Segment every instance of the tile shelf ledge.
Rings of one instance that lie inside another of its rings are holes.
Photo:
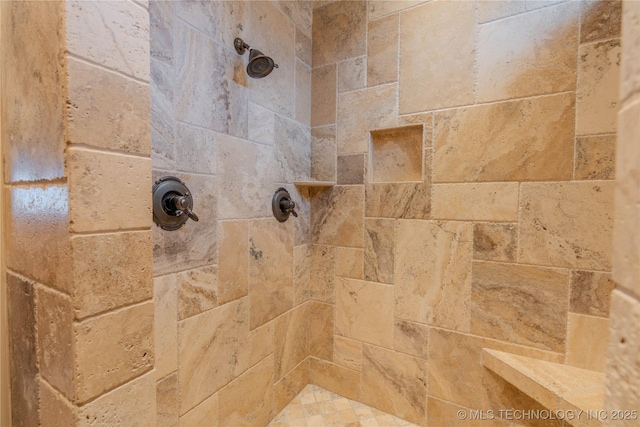
[[[576,416],[572,421],[566,416],[565,421],[569,424],[578,426],[601,426],[602,422],[596,418],[597,411],[603,410],[605,397],[605,377],[603,373],[566,365],[484,348],[482,352],[482,364],[554,413],[558,411],[571,411]]]
[[[309,180],[305,181],[294,181],[294,185],[300,187],[332,187],[336,185],[336,181],[324,181]]]

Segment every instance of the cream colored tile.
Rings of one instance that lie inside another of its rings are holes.
[[[249,266],[248,229],[248,221],[220,221],[218,224],[218,236],[219,240],[218,257],[218,298],[220,305],[236,299],[248,294],[248,270]]]
[[[217,266],[206,266],[200,268],[184,271],[177,274],[178,298],[178,320],[182,320],[213,308],[218,305],[218,291],[219,287]]]
[[[286,182],[290,183],[294,181],[308,179],[310,167],[310,134],[309,127],[303,123],[297,121],[284,118],[280,116],[276,116],[274,125],[275,140],[274,151],[274,155],[277,160],[275,169],[276,177],[276,182]]]
[[[311,300],[308,304],[309,330],[308,328],[309,340],[309,355],[328,360],[332,360],[334,352],[334,306],[332,305],[319,303]]]
[[[305,360],[288,373],[284,378],[274,384],[274,400],[275,410],[281,410],[287,406],[301,391],[309,382],[309,366],[308,361]],[[290,405],[288,410],[285,412],[289,423],[296,419],[294,411],[292,411]],[[304,416],[300,413],[298,419]]]
[[[399,26],[399,14],[395,14],[376,20],[371,20],[368,22],[367,41],[367,85],[370,86],[396,81],[398,77],[398,48]]]
[[[319,68],[314,68],[312,72],[311,113],[311,126],[319,126],[333,124],[336,122],[336,65],[332,64]]]
[[[309,339],[310,333],[309,329],[310,321],[308,303],[294,308],[294,309],[275,319],[274,352],[274,380],[277,381],[281,379],[305,359],[309,351]]]
[[[335,126],[328,126],[326,127],[312,128],[311,133],[311,178],[322,181],[336,181],[337,177],[336,166],[336,133]]]
[[[335,303],[335,275],[334,271],[335,259],[335,248],[331,246],[317,245],[311,245],[310,250],[310,269],[309,298],[315,300],[327,303]]]
[[[494,1],[496,0],[485,1],[483,0],[478,2],[478,20],[480,24],[518,14],[526,11],[525,1],[519,0],[502,0]]]
[[[474,61],[475,4],[468,2],[431,2],[401,13],[400,46],[400,95],[399,110],[401,114],[425,111],[473,103],[474,99]],[[467,53],[451,58],[451,51]]]
[[[179,397],[177,393],[177,372],[170,375],[157,382],[156,395],[157,411],[157,421],[158,425],[169,427],[169,426],[173,426],[177,427],[179,422],[178,403]]]
[[[395,220],[389,219],[365,219],[364,248],[364,279],[370,281],[393,284],[394,264],[396,240],[396,232],[397,224]]]
[[[575,89],[576,49],[578,41],[579,3],[569,2],[513,17],[482,25],[479,30],[478,39],[477,78],[477,101],[484,102],[567,91]]]
[[[434,182],[548,180],[566,180],[571,179],[574,148],[574,127],[575,103],[573,94],[561,94],[536,98],[463,108],[436,113],[434,119],[434,145],[435,149]]]
[[[338,335],[334,336],[334,350],[333,361],[337,364],[353,370],[361,370],[362,348],[362,342],[356,340],[352,340]]]
[[[336,334],[390,348],[393,344],[393,296],[394,290],[392,286],[351,279],[337,278],[336,289]]]
[[[250,338],[250,365],[253,366],[270,354],[274,352],[275,348],[275,337],[276,321],[275,319],[261,326],[250,331],[249,340]]]
[[[395,270],[395,314],[397,318],[464,331],[469,331],[469,302],[471,295],[471,276],[470,271],[472,252],[472,227],[470,223],[456,222],[417,221],[400,221],[398,228],[398,241],[404,243],[397,246]]]
[[[428,337],[429,327],[425,325],[398,319],[396,319],[394,325],[394,343],[393,348],[398,351],[422,358],[426,358],[428,353]]]
[[[249,5],[242,2],[217,2],[213,3],[201,2],[183,2],[175,4],[175,17],[187,22],[191,25],[211,38],[226,46],[232,46],[235,37],[244,37],[247,35],[246,28],[242,25],[238,25],[246,22],[249,18]]]
[[[39,409],[40,425],[44,427],[52,427],[64,425],[74,425],[76,416],[76,407],[63,397],[49,385],[42,377],[39,381]],[[24,417],[22,413],[17,410],[13,416],[24,421],[31,421]],[[14,410],[18,409],[14,405]]]
[[[309,67],[312,65],[312,45],[311,38],[308,36],[298,28],[296,28],[296,40],[295,49],[296,57]]]
[[[613,183],[605,181],[587,182],[525,184],[521,184],[521,209],[519,225],[520,231],[519,261],[531,264],[548,265],[563,267],[594,269],[608,269],[611,265],[613,219],[612,215],[613,197]]]
[[[207,174],[217,174],[217,150],[218,146],[215,133],[206,129],[178,122],[176,129],[176,137],[175,141],[176,147],[176,170]]]
[[[640,35],[640,27],[637,22],[640,17],[640,4],[634,2],[624,3],[622,22],[622,27],[623,51],[621,69],[621,78],[620,99],[627,99],[629,95],[640,89],[640,65],[638,65],[640,61],[640,44],[638,36]]]
[[[328,361],[311,357],[310,359],[310,382],[345,397],[356,400],[359,396],[360,378],[360,372],[343,367]]]
[[[423,157],[423,126],[419,125],[373,131],[371,133],[371,170],[370,179],[375,182],[421,181],[423,176]]]
[[[364,188],[360,186],[336,186],[325,190],[312,200],[311,231],[312,243],[362,248],[364,208]],[[332,206],[340,206],[340,209],[333,209]]]
[[[365,56],[358,57],[349,59],[342,61],[337,64],[337,71],[338,75],[337,82],[337,89],[339,93],[351,91],[364,88],[366,86],[367,70],[367,57]]]
[[[429,182],[423,183],[398,183],[388,184],[376,183],[366,185],[366,190],[365,211],[367,217],[401,218],[412,219],[426,219],[430,217],[431,205],[431,187]]]
[[[519,183],[513,183],[441,184],[433,184],[432,189],[432,205],[431,216],[435,219],[493,221],[516,221],[518,217],[518,205]]]
[[[580,43],[584,43],[604,39],[619,37],[621,33],[622,1],[616,0],[612,1],[606,0],[586,0],[581,3]]]
[[[616,285],[609,273],[603,273],[587,271],[574,270],[571,275],[570,292],[570,311],[576,313],[585,314],[593,316],[608,317],[611,294]]]
[[[312,72],[308,65],[305,65],[302,61],[296,60],[295,65],[296,99],[295,97],[295,119],[306,126],[310,126],[311,120],[311,106],[312,102],[311,93]]]
[[[616,121],[618,109],[618,95],[620,68],[620,58],[621,54],[620,39],[613,40],[580,46],[579,51],[578,76],[576,92],[576,135],[586,135],[612,133],[616,131]]]
[[[365,158],[364,154],[355,154],[353,155],[337,156],[337,185],[351,185],[364,184],[365,166]]]
[[[366,50],[366,22],[367,18],[366,1],[339,1],[330,3],[314,10],[312,38],[313,66],[316,67],[365,54]]]
[[[473,257],[478,260],[497,261],[516,261],[517,229],[517,224],[504,224],[476,223],[474,226],[474,233],[473,242],[474,252]]]
[[[383,16],[409,8],[418,5],[427,1],[428,0],[385,0],[381,1],[369,2],[368,6],[369,12],[369,19],[372,20],[377,19]]]
[[[178,366],[177,359],[177,334],[178,322],[177,318],[178,314],[177,304],[177,279],[175,275],[168,275],[154,278],[154,338],[156,378],[159,379],[164,377],[177,370]]]
[[[255,103],[249,102],[248,107],[248,140],[257,142],[272,146],[275,144],[274,124],[275,118],[275,114],[271,111]]]
[[[604,372],[606,365],[607,351],[609,339],[609,319],[570,313],[568,319],[567,342],[567,363],[570,365],[590,370]]]
[[[363,279],[363,255],[364,257],[363,249],[340,247],[335,248],[336,253],[335,258],[335,275],[338,276],[347,277],[357,279]]]
[[[180,427],[200,427],[205,425],[213,427],[218,427],[218,392],[209,397],[185,414],[180,417],[179,422]]]
[[[580,137],[576,138],[575,179],[598,179],[603,180],[615,178],[615,153],[616,135],[611,135]]]
[[[558,352],[564,351],[565,344],[569,290],[569,271],[499,263],[474,262],[472,273],[471,319],[471,333],[482,336]]]
[[[309,245],[300,245],[293,248],[294,263],[293,267],[294,271],[293,284],[294,282],[294,306],[304,303],[309,299],[310,293],[310,269],[311,259]]]

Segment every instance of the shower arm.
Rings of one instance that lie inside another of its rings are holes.
[[[234,41],[234,46],[238,54],[242,55],[247,51],[245,50],[250,49],[250,46],[243,41],[243,40],[239,38],[235,38]]]

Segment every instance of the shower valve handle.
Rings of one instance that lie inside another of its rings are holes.
[[[179,216],[178,210],[187,214],[189,218],[194,221],[198,222],[199,220],[198,216],[191,210],[189,201],[188,197],[188,193],[180,196],[178,195],[171,197],[171,202],[175,207],[177,216]]]
[[[280,206],[282,211],[288,213],[292,214],[294,217],[298,217],[298,215],[295,211],[295,202],[292,200],[288,199],[284,199],[280,201]]]

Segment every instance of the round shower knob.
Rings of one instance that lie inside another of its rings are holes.
[[[165,176],[156,181],[152,189],[153,201],[153,219],[156,224],[163,229],[171,231],[179,229],[190,219],[197,222],[199,218],[193,211],[193,199],[189,190],[185,184],[178,178],[171,176]]]
[[[291,198],[290,194],[286,189],[281,187],[276,190],[272,199],[272,211],[275,218],[280,222],[284,222],[288,219],[290,215],[297,217],[298,215],[295,211],[295,202]]]

